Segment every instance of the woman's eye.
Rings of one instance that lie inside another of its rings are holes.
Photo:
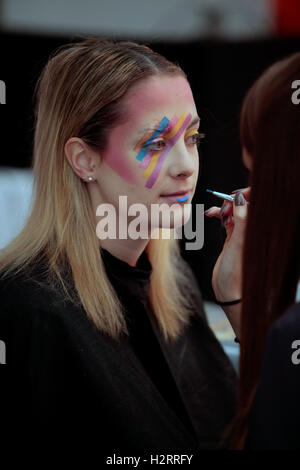
[[[150,150],[158,151],[163,149],[165,146],[165,142],[162,140],[157,140],[159,141],[154,141],[148,144],[144,145],[144,147]]]
[[[205,137],[205,134],[203,133],[198,133],[198,132],[193,134],[186,139],[190,145],[199,145],[201,140]]]

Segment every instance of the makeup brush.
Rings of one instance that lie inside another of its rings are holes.
[[[233,202],[234,202],[234,197],[231,196],[227,194],[215,191],[209,190],[211,189],[206,189],[206,192],[208,192],[212,194],[221,199],[225,199],[230,201]]]

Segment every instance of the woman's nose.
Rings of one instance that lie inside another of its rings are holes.
[[[188,177],[192,176],[193,172],[194,171],[188,170],[183,171],[185,172],[181,172],[177,174],[174,176],[173,176],[174,178],[179,180],[188,178]]]
[[[183,151],[179,151],[170,165],[170,173],[173,178],[180,179],[184,179],[189,177],[193,175],[197,169],[196,161],[195,157],[185,150]]]

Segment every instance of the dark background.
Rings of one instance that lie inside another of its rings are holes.
[[[264,69],[273,62],[289,54],[300,50],[300,38],[278,39],[280,38],[245,42],[214,40],[178,43],[156,43],[147,42],[148,45],[171,60],[179,63],[188,75],[201,121],[201,130],[206,136],[201,146],[202,169],[193,203],[205,203],[205,210],[212,205],[220,205],[220,201],[204,192],[206,188],[229,193],[233,190],[247,185],[247,173],[242,164],[238,130],[239,114],[243,97],[247,89]],[[6,83],[6,105],[0,107],[1,143],[0,166],[19,167],[25,168],[31,165],[34,125],[33,93],[36,81],[51,52],[57,47],[71,40],[76,40],[76,36],[57,37],[6,33],[0,32],[1,56],[0,79]],[[211,284],[211,274],[214,263],[222,246],[225,233],[218,220],[206,219],[204,245],[201,250],[184,252],[184,256],[191,265],[198,279],[205,299],[213,299]]]

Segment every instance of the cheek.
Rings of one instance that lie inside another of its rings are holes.
[[[144,170],[142,174],[143,181],[146,188],[151,189],[155,182],[158,177],[163,165],[164,160],[162,160],[161,156],[162,152],[156,151],[149,151],[143,160],[139,165]],[[167,153],[165,150],[165,157]]]
[[[198,177],[200,168],[200,164],[202,166],[201,158],[202,158],[200,153],[197,150],[196,154],[195,159],[196,164],[195,162],[196,168],[196,177]]]
[[[109,151],[105,156],[105,162],[124,180],[128,183],[132,185],[136,185],[140,183],[140,179],[137,174],[136,167],[136,163],[131,161],[131,160],[124,150],[121,145],[115,145],[114,148]]]

